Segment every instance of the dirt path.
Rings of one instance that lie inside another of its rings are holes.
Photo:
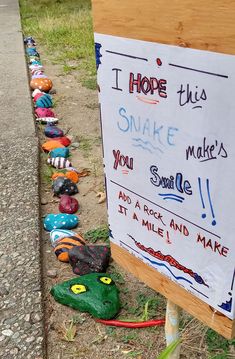
[[[73,358],[100,359],[123,358],[156,359],[157,355],[164,347],[164,328],[150,328],[137,330],[105,327],[95,322],[89,315],[77,312],[69,308],[56,303],[49,293],[50,288],[54,284],[74,277],[70,265],[59,262],[54,254],[49,241],[49,234],[43,230],[42,234],[43,242],[43,261],[44,299],[46,318],[46,331],[48,354],[48,359],[68,359]],[[84,168],[89,168],[91,172],[90,176],[81,179],[78,185],[79,191],[76,197],[80,205],[79,214],[80,224],[76,231],[83,234],[88,230],[107,224],[106,204],[98,204],[97,192],[104,190],[103,183],[103,176],[102,155],[97,92],[81,87],[77,79],[78,73],[62,75],[60,66],[51,64],[42,50],[39,48],[44,66],[47,74],[52,80],[57,93],[53,96],[56,104],[55,111],[61,119],[59,125],[71,138],[73,143],[79,143],[79,147],[72,149],[71,159],[73,166],[80,170]],[[149,314],[151,318],[164,318],[165,302],[164,298],[154,292],[112,263],[108,269],[114,276],[121,292],[122,308],[121,317],[136,317],[140,318],[145,304],[149,301]],[[191,318],[184,314],[182,321],[183,326],[189,322],[185,336],[197,338],[182,349],[182,358],[207,358],[205,346],[202,334],[203,326],[196,321],[191,322]],[[51,213],[58,213],[58,198],[53,197],[49,176],[50,172],[46,163],[46,157],[42,152],[41,159],[41,192],[42,216]],[[57,270],[56,278],[47,277],[47,270]],[[42,143],[45,139],[42,126],[39,126],[39,136]]]

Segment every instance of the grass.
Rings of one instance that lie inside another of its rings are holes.
[[[34,37],[36,42],[43,46],[51,61],[61,65],[65,74],[70,73],[75,70],[79,69],[82,84],[88,88],[96,89],[96,71],[94,51],[94,43],[91,12],[91,0],[20,0],[20,4],[22,23],[24,35]]]

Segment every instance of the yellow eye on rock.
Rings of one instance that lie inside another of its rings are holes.
[[[108,277],[100,277],[99,280],[103,283],[109,285],[112,283],[112,279]]]
[[[75,294],[79,294],[87,291],[86,287],[84,285],[80,284],[73,284],[75,285],[71,286],[71,288],[70,288],[73,293]]]

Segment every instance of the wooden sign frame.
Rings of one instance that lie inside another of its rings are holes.
[[[217,0],[206,2],[199,0],[195,3],[191,0],[184,0],[180,1],[174,0],[167,2],[163,0],[148,0],[144,1],[136,0],[132,3],[125,0],[92,0],[94,32],[110,35],[155,42],[229,54],[235,54],[235,46],[234,42],[235,34],[234,16],[235,12],[235,2],[226,0],[222,3]],[[148,285],[185,310],[228,339],[235,338],[235,320],[231,320],[212,308],[196,297],[125,250],[111,242],[112,256],[116,262]]]

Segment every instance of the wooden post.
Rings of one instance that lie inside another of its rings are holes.
[[[180,307],[179,307],[170,300],[167,301],[166,314],[165,332],[166,342],[167,346],[171,344],[175,340],[179,339],[179,329],[180,311]],[[180,345],[178,345],[174,351],[169,357],[169,359],[179,359],[180,355]]]

